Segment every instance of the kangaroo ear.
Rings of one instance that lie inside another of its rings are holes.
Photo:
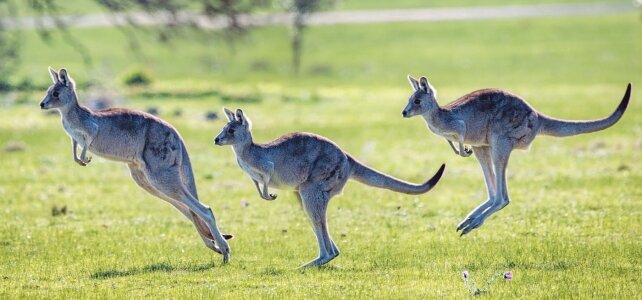
[[[230,110],[226,108],[223,108],[223,110],[229,122],[235,121],[235,117],[233,112]]]
[[[237,120],[241,122],[243,124],[245,120],[244,114],[242,110],[241,109],[237,109],[236,112],[236,116]]]
[[[236,111],[236,115],[237,119],[241,122],[241,124],[246,126],[250,131],[251,129],[251,125],[252,125],[251,121],[248,117],[244,115],[243,111],[241,109],[237,109]]]
[[[53,69],[49,66],[48,69],[49,73],[54,84],[56,84],[59,80],[58,73]]]
[[[423,75],[420,79],[419,84],[421,89],[427,92],[429,91],[430,85],[426,77],[424,76]]]
[[[437,95],[437,92],[435,88],[431,85],[426,77],[421,77],[420,80],[420,88],[430,94],[436,99]]]
[[[59,81],[66,86],[70,87],[74,87],[75,85],[74,81],[73,80],[68,74],[66,70],[67,69],[61,68],[59,72]]]
[[[411,86],[413,89],[415,91],[419,89],[419,84],[417,80],[411,76],[409,75],[407,75],[408,80],[411,85]]]

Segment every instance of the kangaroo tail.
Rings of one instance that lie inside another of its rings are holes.
[[[558,119],[539,114],[539,118],[541,125],[539,132],[541,134],[552,136],[561,137],[569,136],[593,132],[605,129],[615,124],[622,116],[628,105],[631,92],[631,83],[629,83],[624,96],[616,110],[609,116],[602,119],[586,121],[570,121]]]
[[[382,173],[367,166],[348,155],[348,157],[351,167],[351,178],[355,180],[370,186],[386,189],[402,193],[411,194],[422,194],[427,192],[435,186],[440,179],[445,169],[445,164],[442,164],[440,168],[435,175],[423,184],[419,185],[413,184]]]

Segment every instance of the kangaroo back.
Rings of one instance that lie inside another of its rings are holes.
[[[435,186],[440,179],[445,169],[445,164],[442,165],[435,175],[423,184],[419,185],[413,184],[388,175],[373,169],[365,165],[348,155],[348,159],[351,167],[351,173],[350,177],[355,180],[370,186],[386,189],[407,194],[422,194],[427,192]]]
[[[608,117],[602,119],[587,121],[571,121],[558,119],[540,114],[538,115],[541,125],[539,133],[550,136],[563,137],[593,132],[605,129],[615,124],[622,116],[628,106],[631,90],[631,84],[629,83],[625,94],[617,109]]]

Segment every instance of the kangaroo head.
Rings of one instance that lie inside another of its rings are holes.
[[[409,75],[408,74],[408,79],[414,91],[413,94],[409,97],[408,104],[402,112],[402,116],[406,118],[423,114],[438,107],[436,99],[436,91],[428,81],[427,78],[422,76],[419,81]]]
[[[57,108],[59,109],[68,105],[76,103],[77,100],[75,90],[75,83],[64,68],[60,69],[58,73],[49,66],[49,72],[52,79],[53,83],[48,89],[44,98],[40,103],[41,109],[48,109]]]
[[[251,130],[251,121],[246,117],[241,109],[237,109],[235,113],[225,108],[223,110],[228,120],[228,122],[217,136],[214,141],[216,145],[231,145],[248,143],[252,141]]]

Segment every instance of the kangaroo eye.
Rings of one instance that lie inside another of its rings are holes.
[[[228,130],[229,135],[230,134],[234,134],[235,130],[236,129],[230,128]]]
[[[53,91],[53,96],[56,97],[60,96],[59,95],[59,92],[55,91],[54,93]]]
[[[421,103],[421,100],[419,99],[415,99],[414,102],[414,104],[418,104],[417,105]]]

